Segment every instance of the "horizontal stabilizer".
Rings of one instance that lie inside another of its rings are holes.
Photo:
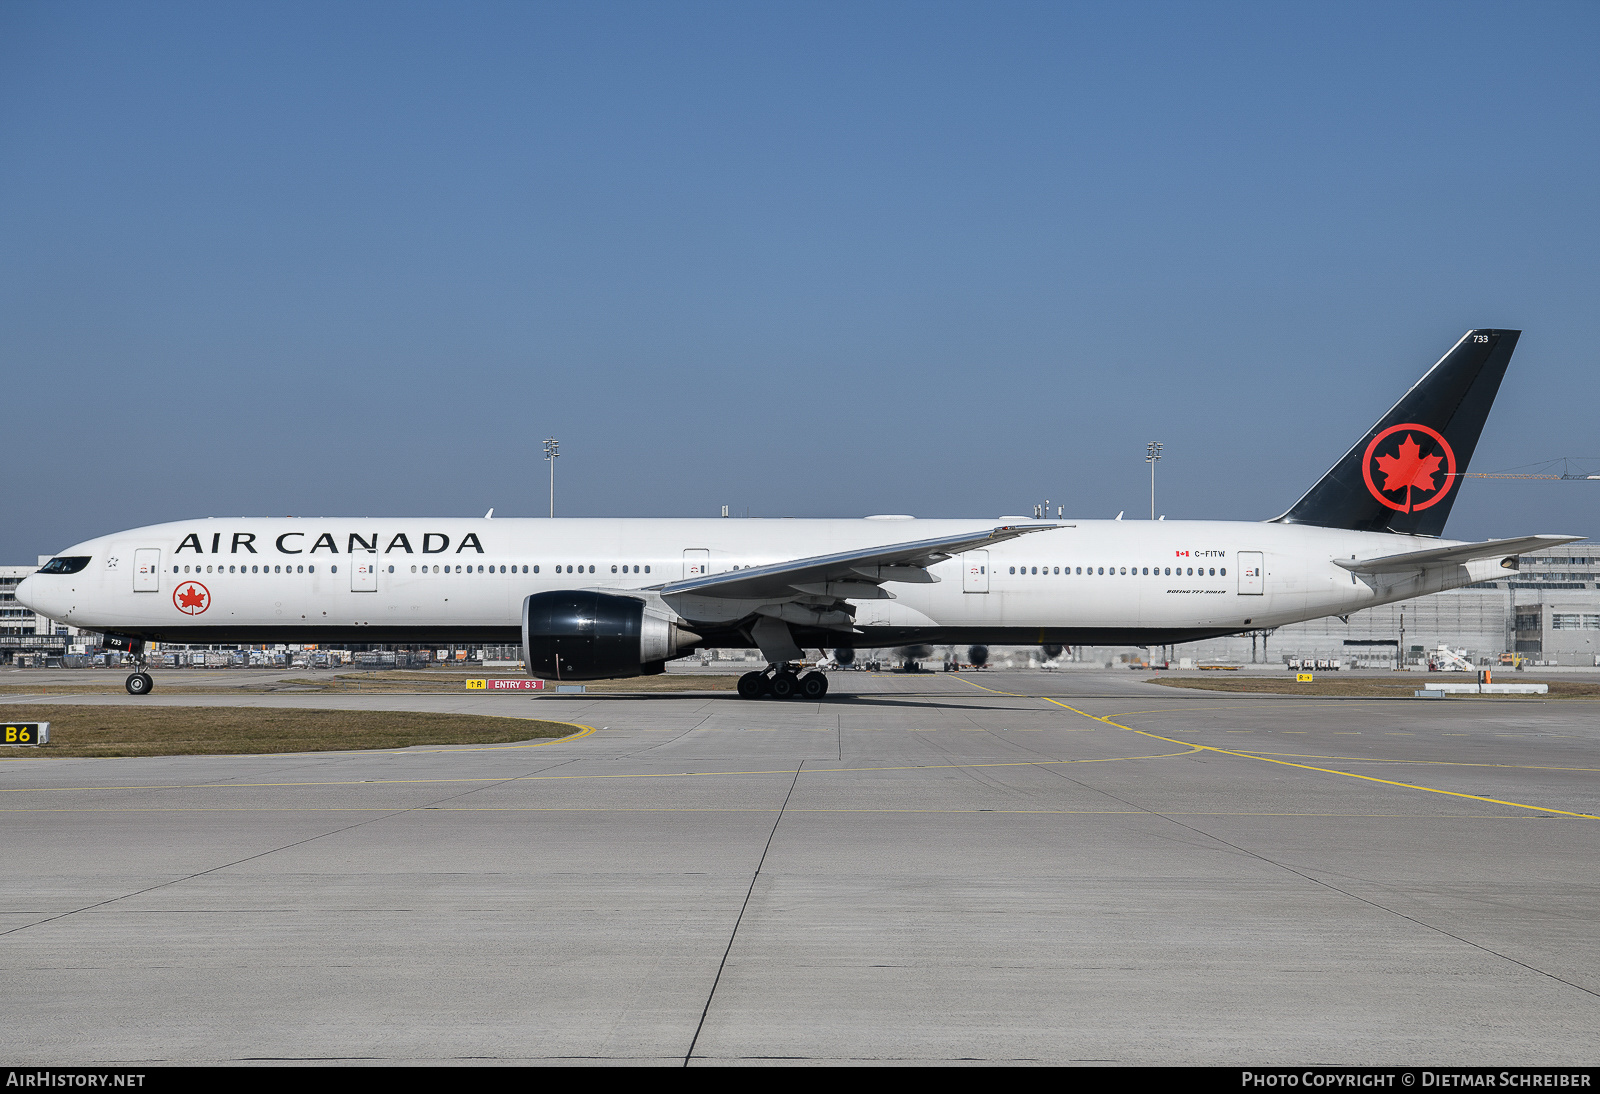
[[[1413,571],[1435,566],[1454,565],[1481,559],[1512,556],[1530,551],[1554,547],[1581,540],[1586,537],[1558,535],[1536,535],[1524,537],[1485,541],[1365,559],[1334,559],[1336,564],[1350,571],[1367,574],[1383,574]]]

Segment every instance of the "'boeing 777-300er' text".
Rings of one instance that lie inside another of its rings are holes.
[[[518,643],[532,676],[572,681],[659,673],[670,659],[700,648],[759,647],[769,667],[741,680],[740,694],[820,697],[828,691],[825,673],[795,674],[804,647],[882,647],[926,643],[1154,645],[1179,643],[1345,613],[1481,581],[1516,564],[1517,553],[1582,538],[1549,534],[1471,543],[1439,539],[1520,332],[1470,330],[1287,512],[1267,522],[1071,520],[921,520],[888,516],[849,520],[209,518],[144,527],[79,543],[18,585],[17,601],[57,621],[101,632],[138,662],[127,689],[141,695],[152,687],[142,662],[145,643]]]

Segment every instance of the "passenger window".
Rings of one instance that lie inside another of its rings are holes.
[[[648,574],[652,571],[649,565],[645,565],[644,569],[644,573]]]
[[[614,564],[611,567],[611,572],[615,575],[618,571],[618,566]]]
[[[596,566],[592,564],[589,567],[589,571],[591,574],[596,572]]]
[[[1013,566],[1009,568],[1009,573],[1014,575],[1015,573],[1015,567]]]
[[[1226,576],[1226,569],[1225,567],[1221,569],[1221,576]]]
[[[539,565],[533,565],[533,573],[538,574],[540,571]]]

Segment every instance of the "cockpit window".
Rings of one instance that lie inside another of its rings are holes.
[[[44,574],[72,574],[82,571],[91,560],[91,556],[59,556],[53,558],[37,572]]]

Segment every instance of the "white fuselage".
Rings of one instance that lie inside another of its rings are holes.
[[[356,641],[426,643],[467,636],[515,641],[526,595],[558,589],[644,590],[692,576],[985,529],[993,520],[209,518],[146,527],[86,541],[60,553],[90,559],[76,574],[34,574],[18,590],[18,600],[58,621],[90,630],[185,642]],[[1150,642],[1273,627],[1465,585],[1497,573],[1497,559],[1383,577],[1357,576],[1332,562],[1444,545],[1448,541],[1273,523],[1076,520],[932,565],[936,583],[885,585],[893,599],[855,601],[857,635],[830,644],[873,646],[875,630],[890,643],[907,637],[1031,641],[1093,641],[1096,633],[1147,634]],[[695,605],[669,596],[664,602],[694,624]]]

